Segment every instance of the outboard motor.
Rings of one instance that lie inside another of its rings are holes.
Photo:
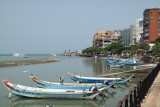
[[[121,76],[121,79],[125,79],[125,77],[123,76]]]
[[[63,84],[63,80],[64,82],[62,75],[60,78],[60,84]]]
[[[103,97],[102,98],[106,97],[103,91],[102,90],[99,94],[99,96]]]
[[[52,107],[54,106],[48,105],[45,106],[48,107]]]
[[[114,85],[112,85],[111,88],[115,89],[117,87]]]
[[[109,68],[110,70],[110,65],[109,64],[106,65],[108,70]]]
[[[104,80],[102,84],[107,85],[109,85],[109,82],[106,80]]]
[[[89,91],[94,91],[92,92],[97,91],[98,91],[98,88],[97,87],[92,85],[89,89]]]

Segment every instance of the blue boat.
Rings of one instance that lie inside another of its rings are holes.
[[[120,64],[125,65],[140,65],[145,64],[143,62],[138,59],[130,59],[116,58],[104,58],[104,60],[109,61],[116,63],[118,63],[120,66]],[[113,67],[114,67],[114,66],[113,65]]]
[[[2,81],[4,85],[8,90],[10,92],[9,95],[10,98],[12,94],[13,94],[20,97],[24,97],[37,98],[59,98],[76,99],[92,99],[96,97],[99,93],[105,89],[105,87],[95,88],[97,87],[92,87],[89,89],[82,90],[82,89],[77,90],[73,89],[52,89],[44,88],[30,87],[18,84],[14,84],[8,80],[6,79],[5,79],[3,80]]]
[[[134,76],[131,76],[127,78],[108,78],[100,77],[102,78],[94,77],[87,77],[76,75],[69,73],[67,73],[68,75],[73,81],[81,83],[87,83],[85,82],[90,83],[103,83],[105,81],[111,82],[116,81],[116,83],[125,83],[133,77]]]
[[[37,87],[42,88],[58,89],[88,89],[92,86],[96,86],[98,88],[102,87],[106,87],[105,90],[106,90],[112,86],[115,82],[110,83],[106,82],[100,83],[64,83],[60,82],[60,83],[51,82],[40,80],[35,77],[32,75],[31,74],[30,78],[35,84]]]
[[[140,65],[144,64],[144,63],[137,59],[121,59],[121,63],[125,65]]]
[[[107,66],[106,64],[107,68],[111,69],[109,68],[118,68],[123,67],[124,63],[123,65],[120,61],[116,60],[114,60],[110,61],[112,60],[107,60],[107,64],[108,62]]]

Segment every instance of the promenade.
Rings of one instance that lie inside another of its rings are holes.
[[[141,107],[160,107],[160,72],[159,72],[153,83],[148,92],[147,95],[141,104]]]

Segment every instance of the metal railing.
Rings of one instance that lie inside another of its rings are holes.
[[[144,78],[139,82],[137,86],[136,86],[131,90],[129,92],[117,105],[116,107],[123,107],[121,106],[126,107],[140,107],[141,105],[141,103],[145,97],[148,92],[148,91],[157,75],[160,69],[160,63],[158,63],[157,66],[146,75],[145,78]]]

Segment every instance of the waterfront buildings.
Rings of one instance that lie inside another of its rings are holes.
[[[94,36],[93,41],[93,47],[104,48],[114,42],[117,42],[118,40],[119,32],[116,32],[116,36],[114,33],[115,32],[103,30],[99,30]]]
[[[137,19],[136,24],[136,33],[137,37],[136,38],[136,43],[139,43],[142,38],[143,34],[143,19]]]
[[[117,42],[122,43],[122,34],[123,30],[116,30],[115,29],[114,34],[118,39]]]
[[[130,25],[130,28],[128,28],[121,30],[115,30],[114,32],[110,31],[101,30],[97,32],[94,36],[93,41],[93,47],[104,48],[114,42],[118,42],[124,44],[122,45],[127,46],[136,45],[142,42],[150,42],[148,43],[154,42],[159,36],[160,38],[160,8],[152,8],[150,9],[145,9],[143,15],[144,15],[143,19],[137,19],[135,24]]]
[[[136,24],[134,24],[130,26],[130,41],[129,45],[131,46],[132,45],[136,45],[138,37],[136,36],[138,36],[137,33],[137,28]]]
[[[143,28],[144,26],[143,33],[144,31],[143,36],[143,42],[151,42],[155,41],[159,36],[160,38],[160,8],[153,8],[149,9],[145,9],[144,14],[143,12],[144,17]]]
[[[127,29],[124,29],[122,34],[123,38],[122,36],[123,40],[123,45],[125,46],[129,46],[130,42],[130,28],[125,28]]]

